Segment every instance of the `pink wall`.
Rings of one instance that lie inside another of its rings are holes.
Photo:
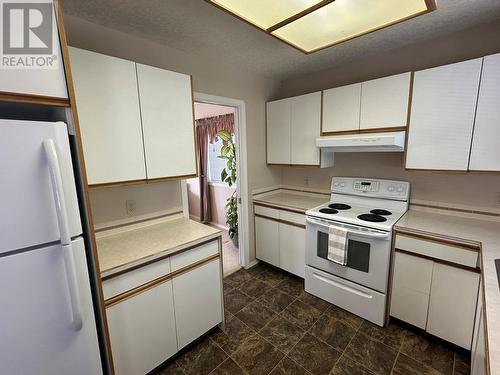
[[[209,186],[210,191],[211,207],[211,212],[212,222],[216,224],[221,226],[226,227],[225,209],[226,201],[234,192],[236,190],[234,186],[232,187],[227,186],[218,184],[214,184]]]
[[[211,206],[211,222],[221,226],[226,227],[225,210],[226,201],[233,193],[236,189],[235,186],[231,187],[221,184],[210,184],[209,186]],[[199,184],[197,178],[187,179],[188,189],[188,197],[190,217],[195,220],[199,220],[200,214],[200,203]]]

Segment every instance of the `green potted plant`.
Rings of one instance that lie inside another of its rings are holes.
[[[218,157],[226,160],[226,166],[221,173],[221,181],[227,183],[230,187],[237,182],[236,157],[236,151],[234,142],[230,133],[224,130],[217,133],[217,136],[224,141],[224,145],[221,149],[220,154]],[[237,202],[236,191],[227,199],[226,208],[226,223],[228,227],[228,233],[233,242],[236,247],[238,246],[238,225]]]

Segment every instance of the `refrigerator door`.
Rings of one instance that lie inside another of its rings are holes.
[[[0,236],[0,254],[13,250],[50,243],[60,240],[60,236],[52,183],[50,177],[48,160],[46,152],[43,146],[43,142],[50,139],[54,141],[62,179],[70,236],[75,237],[82,233],[81,224],[66,124],[59,122],[53,123],[43,122],[0,120],[0,174],[2,181],[0,185],[0,194],[3,198],[3,204],[0,217],[0,227],[5,235]]]
[[[48,375],[95,375],[102,374],[101,364],[94,316],[83,240],[79,238],[71,243],[75,266],[78,291],[76,296],[72,296],[68,284],[64,250],[62,246],[57,245],[31,250],[0,258],[0,374],[23,375],[27,374]],[[82,327],[76,330],[73,325],[72,298],[79,298]]]

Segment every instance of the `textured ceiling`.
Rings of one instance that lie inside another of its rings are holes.
[[[340,65],[378,53],[383,53],[410,44],[419,42],[495,20],[500,19],[500,0],[437,0],[438,10],[428,14],[355,39],[310,55],[306,55],[226,13],[202,0],[61,0],[65,13],[99,24],[155,41],[177,49],[196,54],[215,61],[223,58],[226,63],[237,66],[248,71],[281,80]]]

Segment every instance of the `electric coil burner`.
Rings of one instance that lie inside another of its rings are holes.
[[[371,222],[384,222],[388,220],[384,217],[379,215],[373,214],[362,214],[357,216],[360,220]]]
[[[333,177],[331,184],[331,193],[329,201],[320,206],[306,211],[305,290],[310,293],[383,327],[386,320],[388,284],[392,244],[392,229],[394,225],[408,209],[410,184],[406,182],[377,179],[369,179],[345,177]],[[344,262],[330,258],[330,249],[344,233],[345,237]],[[336,239],[330,242],[330,237],[333,232],[337,234]]]
[[[384,209],[374,209],[369,212],[376,215],[387,216],[392,215],[392,212],[389,211]]]
[[[328,205],[329,208],[337,210],[346,210],[351,209],[351,206],[346,204],[340,203],[333,203]]]
[[[337,210],[330,208],[321,208],[319,211],[319,212],[327,214],[337,214],[338,212]]]

